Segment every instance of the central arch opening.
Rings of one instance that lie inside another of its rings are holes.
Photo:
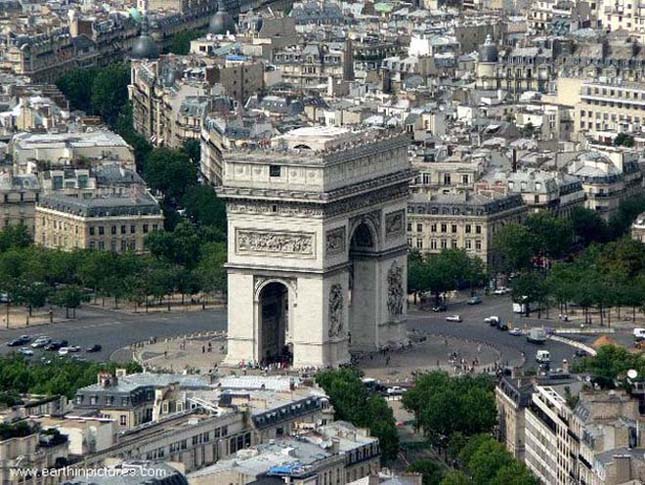
[[[278,282],[271,282],[262,289],[259,296],[260,316],[260,346],[259,353],[260,359],[263,364],[279,363],[291,365],[293,360],[293,353],[286,341],[289,313],[288,289],[285,284]]]
[[[350,240],[349,257],[349,285],[348,300],[350,345],[357,350],[372,350],[375,337],[377,294],[376,290],[377,284],[376,234],[368,223],[362,222],[355,228]]]

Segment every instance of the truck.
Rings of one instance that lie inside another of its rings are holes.
[[[536,354],[536,361],[541,364],[549,364],[551,360],[550,357],[550,352],[546,350],[538,350]]]
[[[542,328],[531,328],[527,334],[527,342],[537,344],[543,344],[546,340],[546,331]]]

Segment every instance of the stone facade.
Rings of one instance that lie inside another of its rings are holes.
[[[140,253],[145,252],[144,241],[147,234],[163,229],[163,214],[156,200],[148,195],[135,199],[124,197],[108,197],[88,199],[78,199],[62,195],[43,195],[36,207],[35,243],[48,248],[56,248],[70,251],[77,248],[88,249],[109,250],[119,253],[129,251]]]
[[[274,150],[234,151],[224,153],[224,181],[217,193],[227,201],[228,232],[229,338],[227,363],[276,360],[278,354],[288,355],[295,367],[338,365],[349,361],[349,349],[374,350],[390,342],[400,342],[404,337],[406,278],[405,212],[409,181],[412,176],[406,153],[408,138],[397,132],[378,135],[371,131],[356,133],[343,129],[318,127],[298,129],[274,140]],[[266,332],[275,337],[267,340]]]

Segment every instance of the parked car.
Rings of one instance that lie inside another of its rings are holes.
[[[492,291],[494,295],[503,295],[508,294],[511,290],[508,288],[501,286]]]
[[[73,353],[80,352],[81,348],[80,347],[76,345],[71,345],[73,346],[68,346],[68,351]]]
[[[61,347],[58,351],[58,355],[59,355],[63,356],[69,354],[70,350],[69,351],[69,347]]]
[[[393,386],[389,388],[386,390],[388,396],[399,396],[406,392],[408,390],[398,386]]]
[[[8,346],[12,347],[23,346],[30,342],[31,338],[28,336],[24,335],[7,342],[7,346]]]
[[[577,357],[585,357],[588,355],[586,351],[581,349],[577,349],[574,354]]]
[[[42,348],[49,344],[51,342],[51,338],[46,336],[38,336],[40,337],[36,338],[31,345],[32,348]]]
[[[451,315],[447,317],[446,316],[446,321],[453,322],[462,322],[462,319],[460,315],[456,314],[455,315]]]
[[[482,302],[482,300],[480,296],[472,296],[467,302],[468,305],[472,305],[481,304]]]
[[[442,303],[443,304],[439,304],[432,307],[432,311],[435,312],[445,312],[447,309],[446,305]]]
[[[516,327],[509,330],[509,334],[515,336],[520,336],[523,334],[522,330],[518,327]]]
[[[44,350],[51,351],[56,351],[68,345],[68,341],[66,340],[55,340],[53,341],[52,341],[44,347]]]
[[[95,352],[99,352],[102,350],[102,346],[98,344],[94,344],[86,349],[86,352],[91,352],[89,353]]]
[[[489,324],[491,326],[497,326],[500,320],[498,316],[491,316],[484,319],[484,322]]]
[[[34,355],[34,351],[31,349],[27,347],[23,347],[17,352],[25,356],[32,356]]]

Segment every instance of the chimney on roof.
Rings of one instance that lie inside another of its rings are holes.
[[[512,172],[515,173],[517,172],[517,150],[518,149],[514,148],[512,150]]]

